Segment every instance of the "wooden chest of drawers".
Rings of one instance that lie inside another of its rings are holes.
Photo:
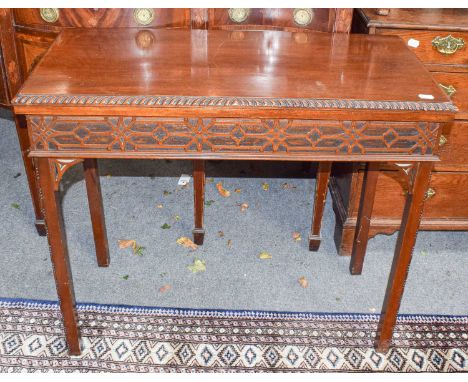
[[[388,15],[379,15],[376,9],[355,9],[352,32],[360,33],[396,35],[402,38],[432,73],[434,79],[449,96],[459,109],[455,123],[444,132],[440,140],[440,162],[435,165],[427,195],[421,230],[468,230],[468,151],[468,9],[390,9]],[[331,181],[331,189],[337,221],[335,240],[339,254],[349,255],[354,234],[359,192],[362,180],[362,170],[359,166],[341,165],[334,169],[334,176]],[[403,208],[405,190],[404,184],[399,173],[385,168],[380,172],[371,225],[371,235],[382,233],[390,234],[399,229]]]

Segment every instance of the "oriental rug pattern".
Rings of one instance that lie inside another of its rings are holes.
[[[322,371],[388,371],[401,372],[424,371],[468,371],[468,316],[440,316],[400,315],[394,337],[394,347],[385,354],[378,353],[371,347],[379,315],[363,314],[337,314],[179,309],[175,308],[152,308],[89,304],[79,304],[78,311],[83,342],[82,356],[68,357],[62,330],[61,316],[57,303],[40,301],[0,299],[0,372],[68,371],[147,372],[221,372],[229,371],[252,372],[268,371],[272,372],[291,371],[301,372]]]

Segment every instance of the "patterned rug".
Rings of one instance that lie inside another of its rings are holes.
[[[68,357],[63,335],[60,313],[56,302],[0,299],[0,372],[66,371],[151,372],[212,372],[235,371],[244,372],[279,371],[386,371],[401,372],[424,371],[468,371],[468,317],[405,315],[399,317],[394,338],[395,347],[383,355],[374,351],[372,344],[379,315],[359,314],[329,314],[177,309],[171,308],[152,308],[88,304],[79,305],[78,310],[83,342],[83,354],[79,357]]]

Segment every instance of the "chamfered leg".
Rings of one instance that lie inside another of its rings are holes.
[[[60,308],[62,313],[66,339],[68,346],[70,355],[79,355],[81,351],[80,348],[80,337],[75,306],[75,300],[72,277],[70,266],[61,210],[55,190],[54,186],[55,182],[55,171],[51,160],[47,158],[37,158],[37,162],[42,196],[42,204],[44,212],[51,257],[58,296],[60,303]]]
[[[314,199],[314,206],[312,223],[309,238],[309,251],[316,251],[319,249],[321,241],[321,235],[320,235],[324,210],[325,206],[327,193],[331,170],[332,162],[320,162],[318,166]]]
[[[396,323],[397,316],[403,294],[418,230],[420,223],[423,210],[426,191],[429,185],[431,171],[433,166],[431,162],[423,162],[416,165],[413,184],[406,198],[401,227],[398,236],[394,257],[384,300],[375,343],[377,350],[381,352],[386,352],[390,347],[392,338],[393,330]]]
[[[35,222],[36,229],[39,235],[44,236],[46,235],[46,229],[44,219],[42,212],[39,190],[39,186],[37,178],[36,163],[36,159],[28,157],[30,150],[30,143],[26,119],[24,115],[15,115],[15,119],[16,129],[20,146],[22,157],[31,197],[36,219]]]
[[[375,162],[371,162],[367,164],[363,180],[356,226],[350,264],[350,273],[354,275],[358,275],[362,273],[363,264],[369,237],[369,231],[371,222],[371,218],[376,190],[376,186],[379,172],[379,163]]]
[[[98,165],[96,159],[85,159],[83,163],[88,200],[93,230],[96,254],[98,265],[101,267],[107,267],[110,261],[109,254],[109,250],[107,236],[104,213],[99,175]]]
[[[194,160],[193,163],[194,196],[194,213],[195,227],[193,231],[194,242],[198,245],[203,245],[205,231],[203,227],[204,202],[205,182],[205,160]]]

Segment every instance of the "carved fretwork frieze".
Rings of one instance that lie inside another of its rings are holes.
[[[28,116],[28,123],[33,151],[70,151],[89,150],[95,152],[189,153],[253,153],[267,157],[274,154],[291,155],[306,155],[310,153],[366,155],[370,154],[411,155],[423,155],[432,154],[437,144],[438,123],[426,122],[341,121],[323,120],[240,118],[124,117],[101,117]]]
[[[60,159],[56,158],[58,159],[50,159],[52,166],[53,164],[54,170],[54,191],[58,191],[61,179],[63,178],[63,176],[68,169],[77,164],[83,162],[83,159]]]

